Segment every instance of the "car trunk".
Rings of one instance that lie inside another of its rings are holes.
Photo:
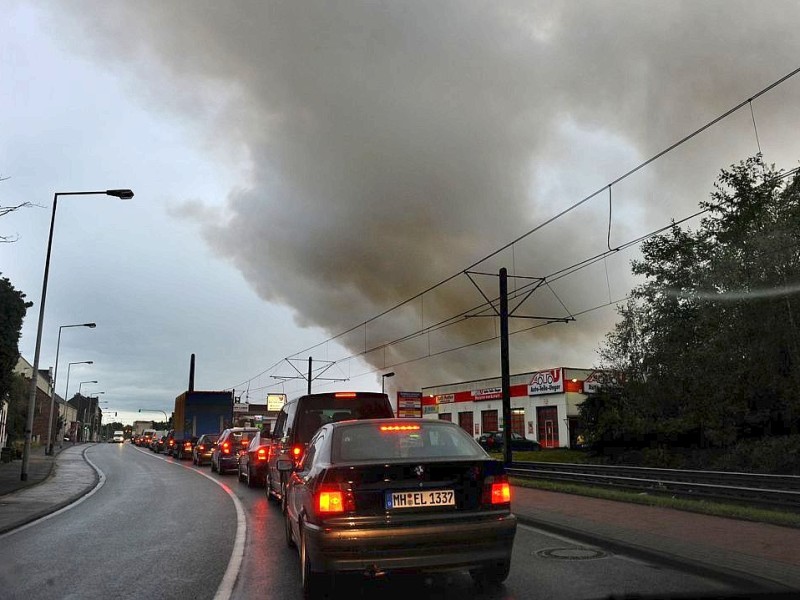
[[[446,462],[427,462],[423,460],[402,462],[330,467],[323,478],[324,483],[347,484],[353,495],[358,516],[402,516],[430,513],[473,511],[489,508],[482,505],[485,477],[503,474],[502,464],[491,460],[477,459]],[[408,499],[401,499],[404,494]]]

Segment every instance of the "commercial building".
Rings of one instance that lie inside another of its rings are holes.
[[[579,407],[589,392],[597,390],[598,372],[592,369],[561,367],[518,374],[510,376],[511,423],[512,431],[529,439],[537,440],[544,448],[575,447],[582,432],[579,417]],[[476,438],[484,432],[503,430],[503,419],[501,378],[497,377],[428,387],[422,389],[423,418],[441,419],[457,423]]]

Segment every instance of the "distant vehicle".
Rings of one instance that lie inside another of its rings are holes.
[[[173,416],[174,430],[173,438],[174,444],[171,449],[173,456],[184,441],[199,437],[204,434],[221,432],[233,422],[233,393],[229,391],[199,391],[189,390],[176,397]]]
[[[277,459],[291,457],[296,463],[300,460],[307,444],[319,427],[328,423],[356,419],[393,418],[394,414],[387,394],[372,392],[330,392],[318,394],[305,395],[289,401],[282,407],[273,430],[273,443],[268,462],[266,481],[266,492],[268,499],[282,499],[286,478],[277,470]]]
[[[197,442],[193,448],[192,453],[192,460],[194,465],[202,466],[207,463],[210,463],[213,450],[219,437],[219,434],[204,434],[198,438]]]
[[[156,429],[145,429],[140,436],[138,446],[148,448],[150,447],[150,443],[152,439],[156,432]]]
[[[154,424],[153,421],[144,421],[138,420],[133,423],[132,431],[133,435],[142,435],[145,431],[149,429],[153,429]]]
[[[478,439],[480,446],[487,450],[494,451],[502,450],[504,443],[504,433],[499,431],[484,432]],[[512,451],[536,451],[541,450],[541,446],[537,441],[528,439],[512,431],[511,436],[511,447]]]
[[[194,446],[199,438],[198,439],[197,435],[179,442],[176,442],[176,446],[172,449],[172,455],[179,460],[188,460],[192,458]]]
[[[245,452],[252,438],[259,433],[259,429],[253,428],[233,427],[225,430],[220,436],[212,452],[211,461],[211,468],[212,472],[217,472],[221,475],[228,471],[238,470],[238,463],[239,455]]]
[[[306,596],[316,595],[335,573],[389,573],[394,570],[425,572],[468,569],[476,583],[495,585],[505,580],[509,573],[517,519],[511,514],[510,486],[502,462],[492,459],[461,427],[446,421],[382,419],[366,421],[350,421],[324,425],[313,437],[299,466],[287,457],[278,460],[278,469],[287,476],[285,508],[285,533],[287,544],[299,548],[302,589]]]
[[[124,441],[124,431],[114,431],[113,436],[113,442],[119,443],[123,443]]]
[[[265,482],[270,448],[272,441],[270,437],[262,431],[259,431],[251,440],[245,453],[240,454],[238,464],[238,476],[240,481],[246,481],[249,487],[263,486]]]

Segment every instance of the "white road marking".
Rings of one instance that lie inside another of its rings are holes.
[[[168,464],[176,465],[204,477],[218,485],[227,493],[234,503],[237,515],[237,529],[231,556],[221,582],[214,596],[214,600],[229,600],[231,596],[242,565],[244,555],[246,536],[246,519],[245,512],[241,503],[229,486],[213,477],[189,466],[173,461],[169,461],[166,457],[150,454],[140,448],[136,447],[135,449],[153,458],[161,460]]]
[[[102,471],[86,456],[86,452],[93,446],[88,446],[82,453],[84,460],[98,473],[99,479],[94,488],[84,495],[70,504],[63,507],[51,513],[37,519],[17,528],[0,535],[1,539],[32,527],[63,513],[77,506],[95,494],[105,483],[106,477]]]

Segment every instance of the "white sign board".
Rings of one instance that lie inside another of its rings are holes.
[[[281,410],[284,405],[286,401],[286,394],[268,394],[267,399],[267,411],[272,412],[276,412]]]
[[[528,395],[532,396],[557,393],[563,393],[564,389],[563,372],[561,368],[556,368],[548,370],[537,372],[533,374],[528,387]]]
[[[233,406],[233,412],[236,413],[247,413],[249,410],[249,403],[234,403]]]

